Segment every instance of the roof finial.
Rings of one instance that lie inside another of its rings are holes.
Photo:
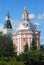
[[[10,17],[9,12],[7,12],[7,16]]]
[[[26,7],[24,7],[24,9],[23,13],[28,13]]]
[[[26,7],[23,8],[26,9]]]

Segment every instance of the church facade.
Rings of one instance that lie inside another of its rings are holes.
[[[16,51],[18,55],[23,52],[24,52],[24,47],[27,43],[28,47],[29,51],[30,50],[32,45],[32,38],[35,37],[36,41],[36,45],[37,49],[40,49],[40,31],[39,31],[36,29],[37,25],[35,24],[33,24],[30,22],[28,10],[27,12],[26,8],[24,8],[24,10],[22,14],[22,19],[20,24],[17,28],[15,33],[14,31],[14,37],[13,41],[14,51]]]

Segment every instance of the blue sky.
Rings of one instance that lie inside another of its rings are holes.
[[[12,22],[12,26],[14,23],[14,27],[20,22],[22,15],[22,13],[24,9],[25,6],[28,11],[30,15],[31,13],[32,19],[30,20],[32,23],[36,23],[36,22],[40,25],[36,28],[41,31],[41,43],[44,43],[43,39],[44,41],[44,0],[0,0],[0,24],[1,30],[5,22],[5,17],[7,12],[9,11],[11,16],[11,19],[15,22]]]

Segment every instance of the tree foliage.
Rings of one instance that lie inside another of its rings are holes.
[[[17,56],[14,56],[13,51],[13,42],[10,37],[9,37],[5,35],[1,36],[3,35],[0,35],[0,65],[33,65],[31,64],[36,65],[40,65],[44,64],[44,52],[41,50],[36,50],[35,51],[36,47],[34,39],[35,41],[34,37],[32,43],[33,43],[32,46],[33,44],[32,50],[28,51],[28,45],[26,44],[25,48],[25,52]]]
[[[36,44],[36,39],[33,35],[32,41],[32,45],[31,50],[36,50],[37,49]]]
[[[30,52],[25,52],[20,55],[16,58],[18,62],[22,62],[23,61],[25,65],[33,65],[31,64],[35,65],[38,65],[42,63],[44,63],[44,52],[43,52],[39,50],[33,50],[35,51],[31,50]]]
[[[6,55],[4,56],[8,55],[6,56],[11,55],[12,55],[13,51],[13,42],[9,36],[5,35],[0,35],[0,56]]]
[[[26,43],[26,45],[24,47],[24,52],[27,52],[28,50],[28,43]]]

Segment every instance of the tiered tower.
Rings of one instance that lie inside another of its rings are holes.
[[[8,12],[5,19],[6,22],[5,22],[3,30],[3,34],[8,35],[11,37],[12,37],[13,33],[13,31],[10,18],[9,12]]]
[[[22,16],[22,18],[23,22],[25,20],[29,20],[28,13],[28,12],[24,6],[24,10]]]

